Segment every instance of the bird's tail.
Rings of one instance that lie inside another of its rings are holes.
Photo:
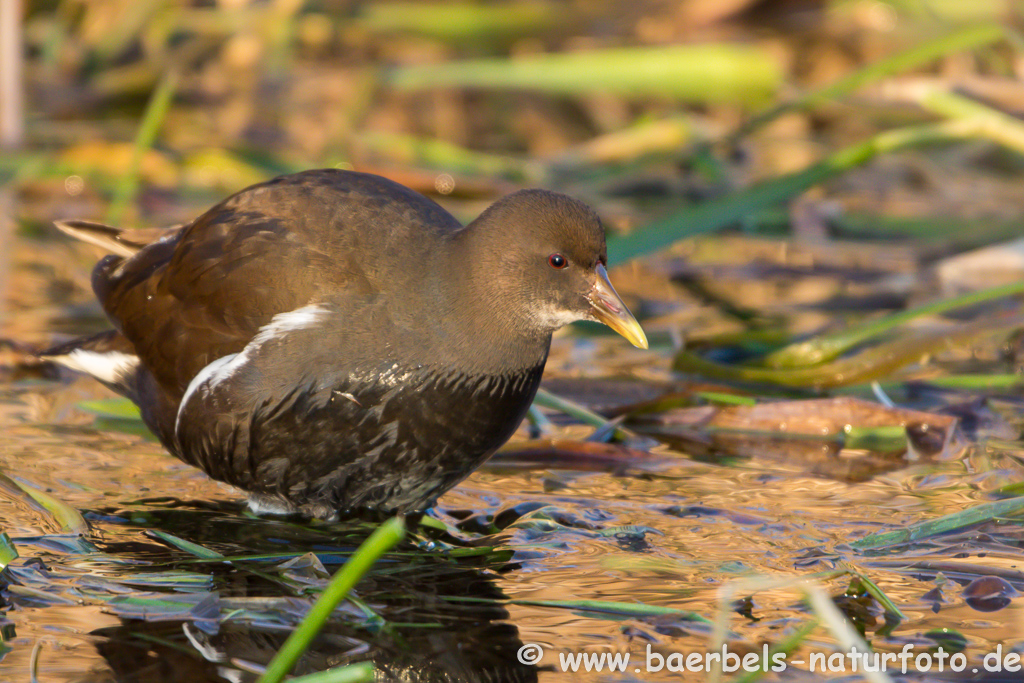
[[[133,256],[139,251],[150,244],[177,235],[183,226],[168,228],[155,228],[123,229],[85,220],[63,220],[55,222],[56,227],[64,233],[82,241],[92,244],[112,253],[127,258]]]

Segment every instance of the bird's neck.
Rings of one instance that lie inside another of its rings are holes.
[[[449,348],[461,355],[460,360],[484,374],[511,374],[529,371],[545,363],[550,346],[551,330],[538,330],[524,313],[513,284],[502,275],[507,269],[500,255],[472,246],[479,236],[472,224],[453,237],[452,248],[437,251],[443,255],[442,262],[430,271],[445,283],[440,290],[446,292],[438,320],[444,325]]]

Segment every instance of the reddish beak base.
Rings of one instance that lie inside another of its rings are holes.
[[[596,270],[598,276],[594,286],[588,296],[591,306],[591,311],[596,319],[606,325],[625,338],[636,347],[648,349],[648,342],[644,331],[618,295],[611,283],[605,267],[599,263]]]

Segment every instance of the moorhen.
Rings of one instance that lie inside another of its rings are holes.
[[[467,476],[514,433],[535,396],[555,330],[575,320],[601,320],[638,347],[648,347],[644,333],[613,288],[607,276],[604,229],[593,209],[567,196],[544,190],[522,190],[499,200],[466,227],[424,195],[377,175],[331,169],[289,174],[239,191],[185,226],[162,231],[122,230],[84,221],[59,222],[62,231],[115,252],[95,265],[91,286],[116,329],[49,349],[43,356],[94,377],[139,405],[143,420],[171,453],[215,478],[247,491],[254,511],[299,512],[322,518],[361,507],[389,513],[422,510]]]

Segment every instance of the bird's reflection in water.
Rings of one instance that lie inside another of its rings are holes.
[[[357,610],[340,608],[292,671],[296,675],[367,660],[377,666],[377,681],[485,683],[537,681],[537,668],[519,663],[516,655],[522,643],[505,607],[494,602],[506,598],[491,578],[491,571],[503,569],[498,553],[456,560],[441,552],[422,551],[407,545],[394,557],[387,557],[357,585],[356,594],[382,619],[369,621]],[[230,564],[206,564],[202,570],[215,572],[215,589],[222,602],[220,623],[200,625],[193,621],[147,621],[123,618],[122,625],[94,630],[98,650],[111,669],[99,679],[82,679],[83,683],[112,679],[120,683],[196,683],[255,680],[257,671],[271,660],[292,630],[286,624],[224,618],[234,604],[250,599],[263,606],[275,604],[307,605],[314,598],[287,596],[281,586]],[[317,528],[292,523],[259,521],[203,511],[163,508],[152,511],[147,521],[198,544],[215,543],[214,539],[235,538],[246,544],[249,554],[284,550],[317,553],[296,561],[294,577],[319,566],[317,558],[323,558],[326,570],[332,574],[369,528],[363,524],[356,533],[344,523]],[[114,542],[106,549],[122,555],[125,548]],[[135,556],[145,556],[145,549],[133,541]],[[335,543],[324,542],[336,530]]]

